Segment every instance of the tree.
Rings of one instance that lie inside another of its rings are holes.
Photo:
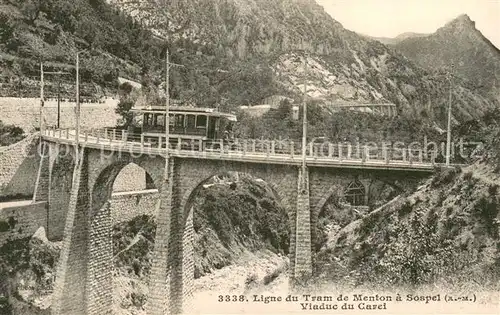
[[[40,0],[26,0],[22,2],[21,11],[24,15],[29,23],[32,24],[36,21],[40,14],[42,9],[42,1]]]
[[[129,97],[133,89],[133,86],[128,82],[123,82],[119,87],[119,92],[120,98],[125,98]]]
[[[137,99],[137,95],[133,94],[133,86],[127,82],[123,82],[119,87],[120,102],[119,102],[115,111],[118,114],[122,117],[124,127],[127,127],[131,125],[133,118],[133,113],[130,111],[134,105]]]
[[[116,109],[115,110],[116,113],[120,115],[123,119],[123,124],[126,128],[127,127],[131,124],[133,119],[133,115],[130,111],[134,105],[135,102],[130,99],[122,99],[118,104]]]
[[[0,41],[5,42],[10,39],[13,35],[14,31],[14,26],[11,19],[9,15],[4,12],[0,12]]]

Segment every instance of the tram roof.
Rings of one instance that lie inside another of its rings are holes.
[[[187,114],[205,114],[209,116],[222,117],[226,118],[233,121],[236,121],[236,115],[228,113],[225,113],[217,111],[213,108],[192,107],[182,106],[169,106],[169,113],[173,112],[178,114],[179,112]],[[165,106],[147,106],[149,107],[133,108],[132,107],[131,111],[137,113],[152,113],[165,114]]]

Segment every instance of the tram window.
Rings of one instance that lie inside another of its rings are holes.
[[[144,121],[146,125],[151,126],[153,125],[153,118],[152,114],[144,114]]]
[[[177,115],[169,114],[169,126],[174,126],[175,122],[175,116]]]
[[[178,127],[184,127],[184,115],[176,115],[175,118],[175,126]]]
[[[188,115],[186,116],[187,122],[187,128],[194,128],[195,126],[195,121],[196,119],[194,115]]]
[[[207,116],[203,115],[198,115],[200,116],[196,116],[196,127],[199,128],[205,128],[207,123]]]
[[[157,116],[156,114],[156,126],[165,126],[164,121],[164,117],[166,117],[162,114],[158,114]]]

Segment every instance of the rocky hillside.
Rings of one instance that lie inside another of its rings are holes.
[[[348,287],[414,288],[431,287],[435,286],[455,290],[495,291],[499,289],[500,245],[499,241],[500,207],[499,189],[500,185],[500,176],[491,166],[480,162],[464,169],[442,169],[432,178],[423,183],[416,192],[400,196],[384,206],[338,230],[332,231],[328,242],[318,255],[317,276],[324,281],[336,281]]]
[[[45,1],[33,0],[22,0],[16,1],[0,0],[0,96],[39,97],[40,63],[44,62],[44,71],[49,72],[67,72],[60,76],[46,74],[45,79],[45,96],[48,98],[57,96],[57,80],[61,80],[60,89],[63,99],[74,98],[75,88],[75,73],[76,53],[80,51],[80,95],[85,98],[96,98],[116,92],[118,76],[140,79],[141,62],[153,61],[154,50],[156,43],[151,37],[149,32],[142,28],[129,17],[110,7],[103,1],[78,0],[74,1],[52,0]]]
[[[347,226],[331,238],[331,242],[319,256],[318,272],[321,278],[331,281],[334,274],[344,285],[356,286],[378,286],[388,288],[434,286],[451,289],[465,289],[481,291],[498,290],[500,255],[499,231],[500,213],[498,189],[500,184],[499,176],[483,165],[477,165],[461,171],[451,170],[445,171],[422,185],[417,192],[399,198],[392,203]]]
[[[496,97],[500,98],[500,50],[496,47],[475,28],[475,22],[471,20],[469,16],[465,15],[461,15],[455,19],[439,29],[434,33],[427,36],[420,37],[411,37],[398,42],[394,47],[405,56],[427,69],[446,68],[454,67],[453,73],[458,76],[468,79],[471,83],[474,90],[480,90],[493,93]]]
[[[419,115],[423,111],[439,114],[447,100],[448,82],[444,74],[425,70],[377,41],[366,38],[348,30],[332,18],[314,0],[253,0],[249,1],[223,0],[210,1],[205,0],[180,1],[164,3],[158,10],[158,1],[151,0],[133,1],[109,0],[134,16],[156,31],[168,36],[172,43],[172,51],[181,50],[186,53],[191,49],[191,54],[212,56],[217,59],[232,60],[256,68],[258,72],[248,76],[249,82],[246,86],[251,88],[256,75],[270,83],[274,88],[260,89],[262,98],[278,92],[300,98],[304,80],[308,86],[308,97],[322,99],[325,103],[372,102],[395,102],[403,111],[413,111]],[[468,119],[481,114],[486,108],[499,105],[464,82],[456,82],[453,92],[458,109],[455,113],[457,120]],[[304,72],[305,58],[308,58],[309,70]],[[230,78],[232,71],[240,72],[242,70],[228,68]],[[215,87],[223,96],[225,88]],[[179,54],[177,61],[187,59]],[[270,69],[272,73],[261,70]]]
[[[368,214],[357,219],[345,211],[340,211],[329,221],[327,226],[319,226],[328,238],[316,256],[316,275],[323,281],[335,281],[349,287],[421,288],[445,288],[453,290],[497,291],[500,277],[500,153],[499,138],[500,130],[500,114],[496,112],[490,114],[481,121],[477,131],[470,132],[468,136],[478,136],[484,144],[482,151],[478,151],[475,163],[463,168],[437,168],[433,177],[423,181],[416,191],[408,191]]]
[[[232,110],[239,105],[257,104],[267,97],[275,95],[287,95],[299,100],[302,94],[303,82],[307,82],[309,98],[321,100],[325,105],[339,103],[393,102],[403,111],[413,115],[429,117],[441,124],[448,95],[448,82],[444,74],[424,69],[375,40],[368,39],[346,29],[331,17],[314,0],[209,0],[172,1],[140,0],[135,1],[115,0],[41,1],[32,0],[14,1],[2,0],[0,4],[0,24],[2,28],[0,50],[0,67],[4,74],[0,88],[2,95],[36,97],[38,93],[39,63],[44,61],[49,71],[66,71],[71,74],[63,79],[62,90],[71,97],[74,93],[73,79],[75,54],[81,50],[82,93],[91,96],[101,96],[116,91],[118,77],[123,76],[142,83],[146,95],[157,95],[151,102],[159,98],[157,90],[162,88],[165,51],[169,49],[172,61],[186,66],[172,69],[170,84],[172,97],[188,102],[211,106],[221,105],[223,109]],[[453,91],[457,109],[454,113],[454,119],[460,121],[480,116],[487,108],[498,106],[498,102],[464,80],[457,79]],[[56,87],[54,78],[47,76],[46,94],[55,95]],[[306,73],[304,67],[306,58],[309,66]]]

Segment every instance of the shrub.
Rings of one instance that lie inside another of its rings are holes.
[[[451,183],[457,174],[457,170],[454,168],[449,168],[437,167],[435,171],[435,173],[430,186],[435,188],[441,186]]]
[[[257,283],[258,278],[256,273],[250,273],[252,274],[248,274],[245,280],[245,285],[246,287],[250,287],[252,285]]]
[[[477,202],[474,208],[473,213],[479,220],[485,228],[490,236],[496,239],[498,238],[498,223],[496,219],[498,215],[499,211],[499,205],[495,197],[491,197],[482,196]]]
[[[25,138],[25,134],[23,129],[19,127],[12,125],[6,125],[1,122],[3,121],[0,121],[0,146],[7,146],[15,143],[20,141]]]
[[[464,174],[463,176],[464,180],[468,181],[472,179],[473,175],[472,171],[469,171],[465,173]]]
[[[407,200],[398,210],[398,215],[400,218],[407,215],[411,213],[413,208],[410,202]]]
[[[496,196],[498,192],[498,188],[499,188],[497,184],[492,184],[488,187],[488,191],[491,197],[492,196]]]

